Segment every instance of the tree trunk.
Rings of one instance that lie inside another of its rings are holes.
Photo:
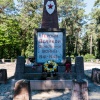
[[[92,54],[92,36],[91,34],[90,41],[90,54]]]

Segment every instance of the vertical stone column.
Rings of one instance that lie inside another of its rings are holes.
[[[24,77],[24,73],[25,61],[25,57],[21,56],[18,56],[17,59],[16,65],[15,76],[15,80],[23,79]]]
[[[84,79],[84,61],[83,57],[79,56],[78,55],[75,59],[75,65],[76,77],[77,81],[82,81],[80,80]]]
[[[44,0],[44,6],[43,11],[42,24],[41,28],[59,28],[58,23],[58,18],[57,11],[57,7],[56,0]]]

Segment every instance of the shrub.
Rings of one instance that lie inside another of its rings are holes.
[[[95,56],[93,54],[87,54],[84,56],[84,60],[87,61],[92,61],[90,60],[95,59]]]

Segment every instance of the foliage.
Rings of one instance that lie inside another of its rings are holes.
[[[0,0],[0,58],[8,58],[17,57],[18,55],[22,55],[26,57],[31,56],[33,56],[34,48],[34,29],[36,28],[40,28],[41,24],[42,15],[43,5],[43,0],[16,0],[17,4],[12,0]],[[83,0],[57,0],[57,4],[58,16],[61,21],[59,22],[59,26],[66,29],[66,41],[67,39],[66,46],[66,56],[86,55],[87,53],[92,55],[92,54],[98,58],[100,58],[100,10],[99,6],[100,4],[100,0],[96,0],[91,15],[91,21],[90,19],[88,24],[88,21],[86,24],[86,19],[88,15],[85,15],[84,13],[84,9],[85,5]]]
[[[22,43],[21,47],[23,48],[22,51],[22,55],[31,56],[30,54],[32,54],[33,56],[34,48],[33,50],[34,44],[33,46],[34,42],[33,38],[34,36],[34,29],[39,27],[39,23],[41,19],[41,15],[35,11],[38,9],[39,3],[42,4],[40,2],[42,1],[40,0],[36,1],[21,1],[22,5],[23,3],[23,8],[21,10],[20,17],[19,15],[18,19],[20,23],[21,31],[21,35],[20,35],[22,42],[20,43]]]
[[[72,0],[74,1],[70,0],[63,0],[63,3],[61,0],[57,0],[61,3],[60,4],[58,11],[60,12],[60,15],[58,16],[62,17],[62,21],[60,25],[60,27],[65,28],[66,28],[67,32],[66,30],[67,36],[67,41],[66,46],[68,56],[70,51],[71,54],[75,53],[74,54],[74,55],[78,55],[80,52],[82,48],[82,41],[81,39],[82,27],[84,24],[85,23],[84,20],[85,15],[84,14],[84,8],[83,10],[84,6],[84,2],[81,0]]]
[[[86,54],[84,57],[84,58],[85,61],[89,61],[93,59],[95,59],[95,55],[94,57],[93,54]]]
[[[1,3],[0,2],[1,7],[0,9],[2,9],[0,16],[0,58],[8,58],[15,57],[19,55],[27,56],[31,55],[29,53],[30,51],[33,56],[33,49],[34,45],[33,47],[34,42],[33,40],[34,32],[34,28],[37,28],[39,25],[39,23],[41,19],[41,15],[35,11],[37,10],[39,5],[37,4],[41,1],[39,0],[37,1],[39,2],[34,1],[30,2],[28,1],[24,1],[18,2],[18,5],[16,5],[16,8],[13,1],[9,3],[9,2],[8,1],[10,0],[5,1],[5,0],[4,1],[0,1]],[[23,6],[21,9],[20,5],[24,5]],[[10,5],[5,5],[7,4],[10,3],[8,4]]]
[[[99,60],[100,58],[100,35],[99,33],[99,38],[97,40],[97,54],[96,56]]]
[[[97,51],[96,49],[97,53],[96,57],[99,58],[100,58],[100,41],[99,43],[100,37],[100,0],[95,0],[95,2],[93,10],[91,15],[93,20],[95,21],[95,32],[97,35],[97,42],[96,40],[97,44]]]

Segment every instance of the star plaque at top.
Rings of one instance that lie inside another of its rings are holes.
[[[55,5],[53,1],[47,1],[46,5],[46,9],[49,14],[52,14],[53,13],[55,9]]]
[[[49,4],[51,5],[48,5],[49,9],[52,9],[53,5]]]

